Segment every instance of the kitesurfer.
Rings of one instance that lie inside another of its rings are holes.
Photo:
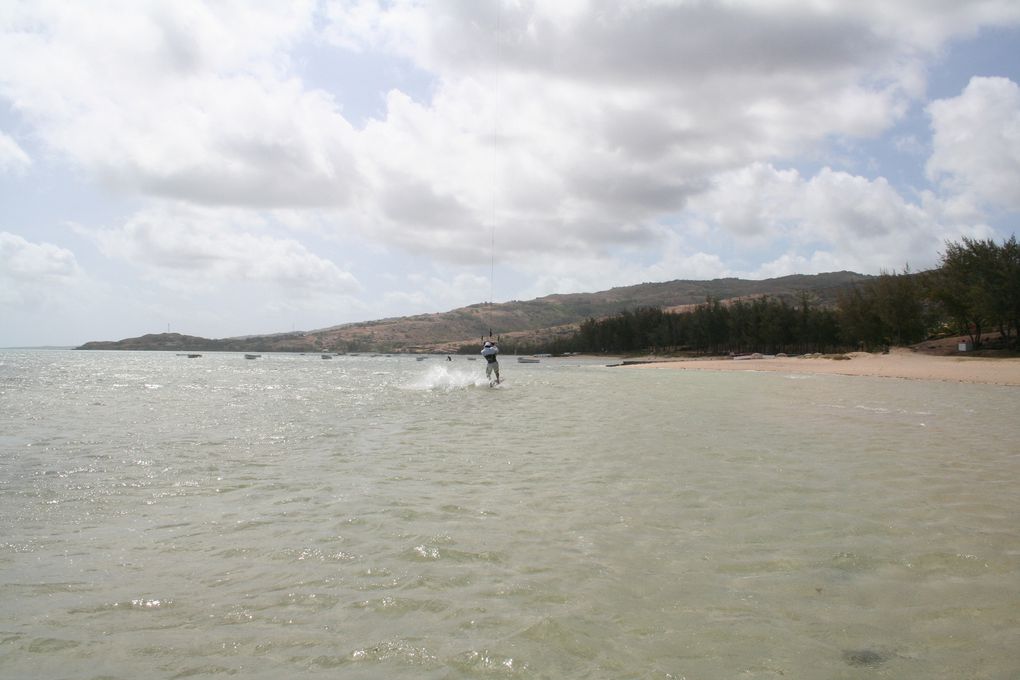
[[[490,384],[500,384],[499,367],[497,359],[497,355],[499,351],[498,347],[492,341],[485,341],[481,354],[486,358],[486,377],[490,380]],[[495,381],[493,382],[492,378],[493,372],[495,375]]]

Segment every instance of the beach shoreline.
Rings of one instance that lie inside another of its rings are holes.
[[[919,352],[909,349],[895,348],[887,353],[877,354],[858,352],[832,356],[810,355],[797,357],[713,358],[709,359],[649,358],[626,363],[628,367],[643,369],[716,371],[751,371],[892,378],[1010,386],[1020,386],[1020,358],[994,358],[938,355]]]

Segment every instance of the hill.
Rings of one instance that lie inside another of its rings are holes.
[[[490,334],[533,342],[572,333],[586,318],[600,318],[638,307],[657,307],[679,311],[703,302],[709,297],[723,301],[768,296],[795,303],[805,294],[818,306],[833,306],[839,292],[869,276],[844,271],[814,275],[796,275],[757,281],[731,278],[702,281],[679,280],[660,283],[645,283],[593,293],[557,294],[531,300],[491,304],[477,304],[441,313],[419,315],[340,325],[315,331],[221,339],[210,339],[173,333],[155,334],[115,341],[92,341],[78,349],[232,351],[260,351],[433,352],[453,353],[461,347],[477,345],[481,337]]]

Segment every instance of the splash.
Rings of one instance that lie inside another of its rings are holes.
[[[475,370],[451,367],[447,365],[440,364],[430,366],[425,372],[413,378],[405,387],[412,390],[437,391],[448,391],[485,386],[489,384],[484,375]]]

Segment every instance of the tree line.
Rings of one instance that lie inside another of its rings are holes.
[[[951,335],[968,335],[976,349],[988,344],[1017,350],[1020,342],[1020,248],[1014,235],[1003,243],[965,238],[959,243],[948,243],[937,268],[923,272],[884,273],[866,282],[856,284],[841,293],[835,307],[821,306],[806,292],[795,302],[770,297],[722,301],[710,298],[687,313],[671,313],[655,307],[636,308],[605,319],[588,318],[573,335],[545,343],[509,343],[503,350],[512,353],[624,352],[759,353],[828,353],[862,349],[870,351],[918,343],[928,338]]]

